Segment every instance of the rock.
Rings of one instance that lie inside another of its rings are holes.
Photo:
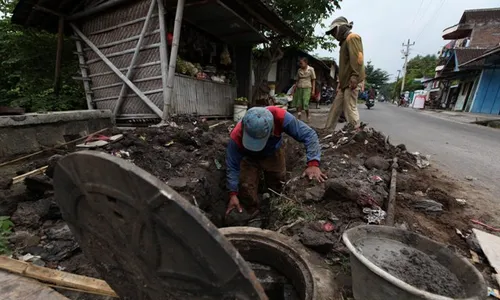
[[[358,132],[354,135],[353,140],[357,142],[364,142],[368,137],[368,133],[364,131],[360,131]]]
[[[53,186],[52,179],[49,177],[45,175],[35,175],[25,178],[24,182],[28,190],[36,194],[43,195],[46,191],[53,190]]]
[[[319,186],[317,186],[310,188],[306,189],[305,194],[305,202],[318,202],[322,201],[323,197],[325,193],[325,189],[323,187]]]
[[[17,193],[14,191],[8,190],[4,190],[6,191],[0,191],[0,216],[11,216],[16,210],[19,203],[25,201],[25,197],[26,198],[24,193]]]
[[[423,197],[426,195],[421,191],[416,191],[415,190],[414,195],[419,197]]]
[[[400,144],[396,146],[399,150],[403,151],[407,151],[406,145],[402,144]]]
[[[60,223],[55,227],[49,229],[46,233],[48,239],[55,240],[74,240],[74,237],[68,225],[64,223]]]
[[[254,217],[250,214],[244,209],[241,213],[235,209],[227,216],[225,221],[227,226],[243,226],[247,225],[252,218]]]
[[[381,170],[385,170],[389,169],[390,165],[390,163],[386,160],[383,158],[379,156],[372,156],[365,161],[365,167],[369,169],[369,170],[376,169]]]
[[[13,182],[12,178],[0,178],[0,190],[7,190],[11,187]]]
[[[326,190],[324,195],[324,199],[328,201],[352,201],[357,199],[359,195],[356,191],[351,188],[345,180],[338,178],[334,179],[327,180],[325,184]]]
[[[174,178],[171,178],[167,183],[168,185],[177,191],[178,190],[182,190],[186,188],[187,187],[188,179],[189,178],[183,177],[178,177]]]
[[[465,179],[469,181],[474,181],[478,179],[471,176],[466,176]]]
[[[48,160],[48,167],[45,173],[49,178],[53,178],[55,168],[60,159],[62,159],[64,156],[56,154],[56,155],[51,156]]]
[[[79,252],[79,246],[75,241],[55,240],[56,241],[51,241],[47,243],[44,247],[44,252],[40,255],[42,259],[49,262],[56,261],[60,261],[70,257],[78,250]]]
[[[37,236],[30,233],[26,231],[15,231],[9,238],[9,242],[13,243],[16,247],[17,248],[21,248],[32,247],[37,246],[40,242],[41,238]]]
[[[25,202],[19,203],[17,209],[12,216],[11,221],[16,225],[23,225],[31,227],[38,227],[41,220],[47,216],[50,210],[51,203],[51,199],[43,199],[33,202]]]
[[[333,234],[325,232],[319,232],[306,226],[300,230],[298,235],[299,241],[305,246],[311,249],[320,253],[324,254],[328,253],[332,251],[335,245],[335,238]]]

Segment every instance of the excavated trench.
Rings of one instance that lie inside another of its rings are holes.
[[[269,298],[273,300],[297,300],[332,299],[336,292],[334,278],[328,267],[318,255],[307,250],[303,245],[288,237],[272,231],[249,227],[229,227],[220,229],[221,233],[225,235],[246,261],[250,263]]]

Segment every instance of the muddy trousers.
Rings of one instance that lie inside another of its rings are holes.
[[[343,90],[338,92],[330,110],[328,116],[325,128],[335,130],[339,118],[342,112],[343,111],[348,123],[352,124],[355,128],[359,127],[360,120],[359,119],[359,115],[357,107],[357,101],[359,92],[359,88],[352,91],[349,87]]]
[[[285,152],[283,147],[282,147],[271,155],[266,157],[260,158],[246,157],[241,161],[240,180],[240,188],[239,197],[245,207],[250,211],[256,211],[259,207],[259,200],[258,193],[261,174],[263,172],[265,182],[267,188],[271,188],[275,191],[280,192],[286,175],[286,171]]]

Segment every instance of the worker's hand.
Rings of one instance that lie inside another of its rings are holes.
[[[243,213],[241,212],[243,211],[238,198],[236,195],[232,195],[230,198],[226,212],[226,216],[230,214],[232,210],[237,209],[239,213]]]
[[[351,76],[350,79],[349,88],[350,86],[351,90],[355,90],[358,86],[358,78],[355,76]]]
[[[303,177],[307,177],[311,180],[315,179],[319,182],[321,183],[325,181],[327,178],[328,177],[324,174],[322,172],[319,167],[315,166],[310,166],[304,171],[303,176]]]

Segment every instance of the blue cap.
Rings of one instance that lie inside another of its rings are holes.
[[[269,110],[264,107],[255,107],[248,110],[242,120],[243,130],[243,146],[247,149],[251,151],[258,152],[264,149],[271,134],[274,126],[274,119],[272,114]]]

